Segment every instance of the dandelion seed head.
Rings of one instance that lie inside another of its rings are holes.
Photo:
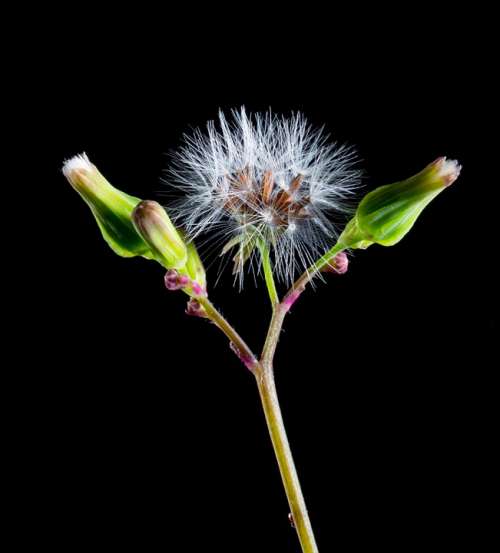
[[[225,245],[238,249],[233,259],[241,283],[244,264],[249,258],[251,267],[260,266],[252,260],[258,250],[258,244],[264,244],[271,250],[276,277],[287,283],[291,283],[298,270],[306,269],[335,242],[338,232],[336,222],[350,212],[352,197],[360,183],[360,171],[355,167],[356,157],[351,147],[330,142],[322,129],[314,129],[300,112],[285,118],[270,112],[250,115],[242,108],[232,113],[229,119],[220,111],[218,124],[209,121],[206,132],[199,130],[184,136],[184,144],[173,156],[172,166],[168,173],[167,182],[184,194],[168,208],[178,224],[182,226],[191,240],[209,232],[221,247]]]

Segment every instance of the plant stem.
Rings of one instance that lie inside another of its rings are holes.
[[[272,367],[274,356],[285,316],[287,311],[282,304],[278,304],[274,310],[264,345],[261,355],[261,363],[268,371],[272,371]]]
[[[255,360],[255,364],[247,365],[255,375],[268,429],[281,475],[283,484],[291,512],[293,524],[297,532],[303,553],[318,553],[318,550],[304,500],[283,421],[277,395],[274,379],[272,363],[282,325],[287,309],[283,304],[277,303],[274,307],[273,314],[260,362],[255,357],[245,342],[208,299],[209,298],[198,298],[199,303],[203,306],[208,317],[221,329],[242,355],[249,359]]]
[[[333,258],[337,254],[345,249],[343,244],[337,243],[301,275],[286,294],[284,301],[280,304],[274,281],[269,251],[263,244],[259,247],[262,258],[264,275],[269,295],[273,308],[273,314],[262,353],[260,363],[255,357],[244,341],[207,298],[198,298],[199,303],[203,306],[207,315],[226,335],[237,349],[242,359],[255,376],[269,432],[293,519],[303,553],[318,553],[317,547],[293,459],[282,417],[276,390],[273,371],[273,360],[285,316],[293,302],[286,302],[295,293],[300,293],[305,287]]]
[[[203,307],[209,319],[213,321],[229,339],[231,343],[235,346],[243,360],[244,358],[249,364],[252,359],[251,368],[246,362],[248,368],[253,371],[258,362],[255,356],[242,338],[232,326],[206,297],[200,297],[196,299]]]
[[[346,249],[345,245],[341,243],[337,243],[304,272],[295,282],[287,294],[288,295],[294,290],[304,288],[327,264],[339,253]]]
[[[263,364],[272,366],[275,351],[285,316],[288,311],[285,307],[286,299],[292,295],[296,291],[301,292],[305,287],[314,277],[324,267],[331,261],[334,256],[346,248],[343,244],[338,243],[333,247],[320,258],[297,279],[285,296],[283,302],[275,307],[263,350],[261,358]]]
[[[260,243],[259,248],[261,255],[265,280],[268,292],[271,302],[273,309],[279,304],[279,299],[274,280],[273,272],[270,257],[269,246]]]
[[[269,432],[293,519],[293,523],[297,532],[303,553],[318,553],[317,547],[293,459],[282,417],[275,385],[273,367],[273,360],[282,326],[287,310],[283,304],[279,304],[274,311],[261,357],[261,362],[255,373],[260,396]]]
[[[318,550],[302,493],[285,429],[277,396],[274,378],[272,370],[264,370],[260,375],[256,374],[258,388],[269,432],[272,442],[292,516],[293,524],[297,532],[303,553],[318,553]]]

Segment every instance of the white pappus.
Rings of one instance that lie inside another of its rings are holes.
[[[235,247],[234,270],[242,285],[244,264],[248,260],[251,267],[260,271],[261,263],[259,248],[268,248],[271,254],[274,275],[280,280],[290,285],[298,270],[304,270],[333,245],[338,234],[336,222],[343,221],[350,210],[350,199],[360,184],[361,172],[355,167],[356,157],[352,147],[330,143],[323,129],[314,129],[299,112],[288,117],[276,115],[271,112],[249,115],[242,109],[232,112],[232,119],[228,120],[220,111],[218,124],[208,122],[206,133],[199,129],[184,137],[184,144],[173,156],[172,165],[167,174],[167,182],[184,194],[168,208],[179,226],[183,227],[191,240],[206,232],[223,254]]]

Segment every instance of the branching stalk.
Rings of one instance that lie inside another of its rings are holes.
[[[275,386],[272,363],[278,340],[281,327],[287,310],[283,305],[278,303],[274,311],[260,362],[256,360],[253,369],[257,384],[266,421],[288,501],[294,526],[297,532],[303,553],[318,553],[317,547],[293,459],[282,417]],[[207,298],[200,298],[199,302],[203,306],[208,317],[218,326],[241,353],[249,358],[255,359],[253,353],[236,331]]]
[[[336,255],[347,248],[341,243],[337,243],[304,272],[294,283],[285,297],[290,295],[295,290],[303,290],[306,285],[325,267],[331,262]]]
[[[248,346],[236,331],[207,298],[199,298],[199,302],[204,308],[207,315],[224,333],[235,347],[247,366],[255,375],[268,429],[271,439],[291,512],[293,524],[296,529],[303,553],[318,553],[318,550],[290,448],[278,400],[273,373],[273,361],[285,316],[293,302],[294,294],[298,295],[319,271],[323,268],[340,252],[345,249],[343,245],[337,244],[299,277],[280,303],[276,289],[268,249],[264,247],[259,248],[262,256],[263,270],[268,291],[273,307],[273,314],[259,362]],[[254,360],[250,365],[247,360]]]
[[[238,352],[241,358],[247,366],[253,372],[258,364],[257,358],[256,357],[246,343],[232,326],[206,297],[202,297],[197,300],[203,307],[209,319],[213,321],[228,338]]]

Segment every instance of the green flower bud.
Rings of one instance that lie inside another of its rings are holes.
[[[140,202],[135,208],[132,214],[132,220],[136,230],[148,245],[156,260],[167,269],[183,269],[188,259],[187,249],[186,245],[164,209],[157,202],[146,200]]]
[[[338,242],[346,248],[359,248],[364,249],[374,243],[386,246],[391,246],[399,242],[411,228],[422,211],[437,195],[456,180],[459,175],[461,167],[456,161],[441,157],[429,165],[422,171],[416,175],[406,180],[377,188],[365,196],[359,205],[354,217],[347,225]]]
[[[130,257],[140,255],[151,258],[151,253],[149,247],[135,230],[132,221],[132,212],[141,199],[126,194],[112,186],[89,160],[85,153],[74,157],[65,162],[62,170],[64,175],[73,187],[80,195],[90,208],[105,240],[115,253],[124,257]]]

